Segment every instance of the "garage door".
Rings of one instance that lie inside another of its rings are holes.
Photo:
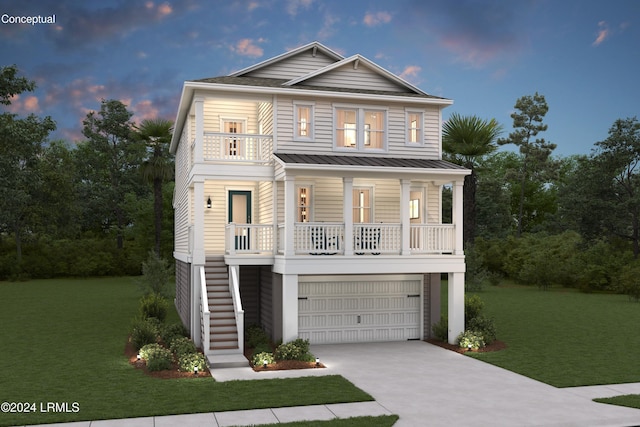
[[[312,344],[393,341],[420,339],[421,300],[422,280],[421,276],[405,277],[398,279],[386,279],[382,276],[374,276],[363,280],[309,280],[300,276],[298,301],[299,317],[299,338],[309,339]]]

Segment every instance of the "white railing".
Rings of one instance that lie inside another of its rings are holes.
[[[296,223],[294,227],[294,246],[296,254],[329,255],[340,254],[344,254],[344,224],[340,223]]]
[[[208,297],[206,283],[206,278],[204,266],[200,266],[201,297],[200,305],[201,321],[201,331],[202,347],[205,354],[208,354],[210,350],[210,319],[211,315],[210,310],[208,304]]]
[[[205,132],[203,136],[203,158],[205,161],[218,160],[236,162],[266,163],[270,160],[270,156],[272,140],[272,136],[266,135]]]
[[[244,352],[244,312],[240,296],[238,268],[237,266],[229,266],[230,279],[229,282],[230,292],[232,297],[234,309],[237,330],[238,338],[238,344],[241,355]]]
[[[410,248],[412,254],[429,253],[453,253],[455,248],[455,228],[453,224],[430,225],[428,224],[412,224],[410,228]]]
[[[266,224],[244,224],[228,223],[225,228],[225,243],[226,253],[229,255],[254,253],[252,254],[265,253],[273,253],[274,244],[273,225]]]
[[[402,245],[402,231],[401,224],[373,223],[358,223],[354,225],[353,243],[354,253],[359,255],[368,254],[374,255],[385,254],[400,254]]]

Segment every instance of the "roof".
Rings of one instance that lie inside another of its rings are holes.
[[[367,167],[393,168],[420,169],[442,170],[463,172],[469,170],[461,166],[442,160],[411,158],[397,158],[381,157],[359,156],[333,155],[291,154],[287,153],[273,153],[283,164],[319,165],[338,166]]]

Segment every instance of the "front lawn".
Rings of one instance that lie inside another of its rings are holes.
[[[35,403],[36,413],[0,413],[0,426],[32,424],[206,412],[374,400],[341,376],[332,376],[216,383],[212,378],[163,380],[150,377],[130,366],[124,354],[125,341],[133,318],[138,310],[139,295],[133,278],[103,278],[80,280],[44,280],[19,283],[0,282],[0,367],[0,402]],[[45,411],[49,402],[57,403],[58,410]],[[172,308],[168,321],[177,322],[177,315]],[[58,412],[65,407],[68,412]]]
[[[547,291],[541,291],[534,287],[512,285],[495,287],[487,286],[484,291],[476,293],[485,303],[485,315],[495,318],[499,339],[507,343],[507,349],[492,353],[466,353],[471,356],[557,387],[562,387],[639,382],[638,355],[640,351],[640,335],[637,330],[640,323],[640,304],[632,302],[625,296],[604,294],[584,294],[571,289],[553,288]]]

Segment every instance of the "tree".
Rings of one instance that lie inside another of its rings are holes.
[[[610,129],[608,137],[603,141],[596,143],[591,155],[580,159],[576,170],[563,188],[562,195],[562,211],[581,231],[587,238],[612,237],[623,238],[631,243],[635,259],[640,255],[640,122],[635,118],[618,119]]]
[[[498,145],[513,144],[519,147],[519,152],[523,159],[522,167],[520,171],[520,194],[518,214],[518,224],[517,235],[521,236],[523,229],[523,219],[527,182],[537,174],[544,173],[550,155],[557,145],[547,142],[542,138],[535,138],[539,133],[547,130],[547,125],[542,123],[544,117],[548,111],[548,106],[544,97],[536,92],[534,96],[524,96],[518,99],[514,107],[518,111],[510,115],[513,121],[514,132],[510,133],[507,139],[498,139]]]
[[[145,181],[149,182],[153,185],[154,205],[155,253],[160,257],[163,215],[163,207],[162,184],[173,177],[174,166],[169,151],[173,122],[163,119],[156,119],[154,120],[144,120],[136,132],[137,137],[146,144],[148,156],[143,162],[141,166],[142,175]]]
[[[56,127],[55,123],[50,117],[40,118],[33,114],[21,119],[15,114],[5,112],[0,115],[0,231],[4,230],[14,235],[16,246],[16,259],[18,266],[22,260],[22,240],[24,232],[33,228],[33,212],[32,207],[35,193],[40,185],[40,177],[38,173],[38,165],[42,148],[49,135]],[[35,83],[17,75],[18,71],[16,65],[0,68],[0,105],[11,105],[11,100],[13,96],[35,89]]]
[[[495,142],[502,130],[502,126],[494,119],[488,120],[481,119],[476,116],[464,117],[454,113],[443,126],[443,149],[448,155],[448,160],[461,165],[471,170],[471,174],[465,177],[463,195],[464,217],[464,228],[463,233],[465,245],[473,242],[475,235],[477,210],[476,205],[477,171],[483,158],[497,149]]]
[[[133,135],[131,114],[123,103],[117,100],[102,100],[100,112],[89,112],[83,122],[83,133],[87,140],[78,145],[76,160],[82,183],[85,206],[86,221],[99,221],[100,227],[105,230],[115,230],[117,246],[121,250],[124,246],[124,232],[130,221],[125,208],[125,197],[127,193],[143,194],[138,170],[144,155],[144,145],[136,141]]]

